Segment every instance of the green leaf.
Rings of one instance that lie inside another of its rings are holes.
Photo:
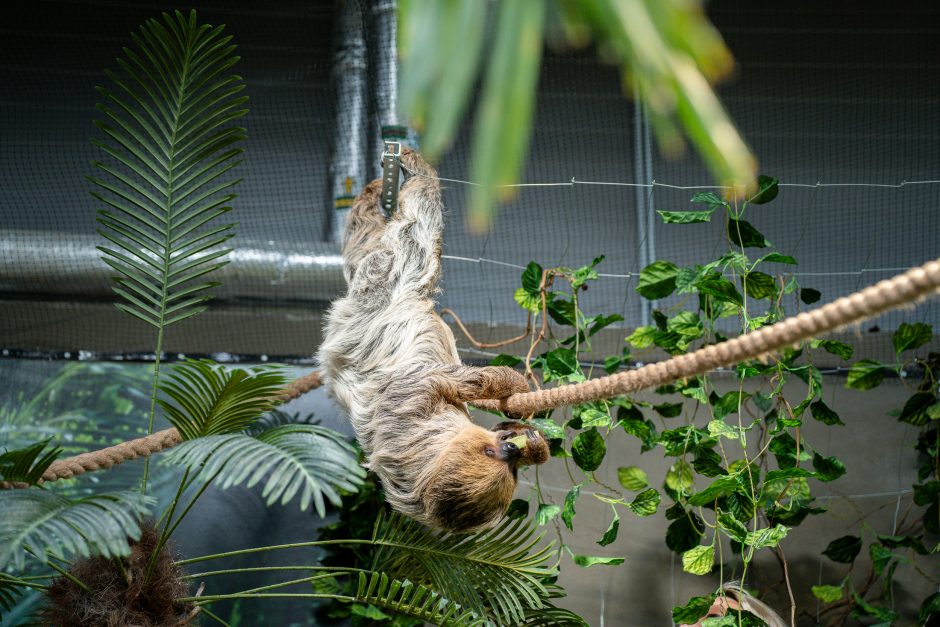
[[[776,178],[764,175],[760,175],[757,179],[757,184],[758,192],[752,197],[747,200],[748,204],[765,204],[775,199],[779,191],[778,182]]]
[[[355,491],[363,482],[366,473],[359,464],[355,449],[337,432],[315,425],[297,423],[282,425],[267,429],[254,436],[242,434],[211,435],[184,442],[167,453],[161,463],[183,466],[202,481],[212,480],[223,490],[235,485],[252,486],[263,483],[261,495],[269,505],[278,502],[286,504],[299,494],[299,506],[303,512],[313,503],[321,518],[327,514],[324,499],[339,507],[341,491]]]
[[[542,433],[548,439],[561,439],[565,438],[565,432],[564,428],[556,424],[553,420],[546,418],[537,418],[530,421],[531,424]]]
[[[701,539],[705,529],[704,523],[695,513],[683,511],[681,515],[672,522],[667,529],[665,541],[669,549],[676,553],[682,553],[698,545]]]
[[[572,348],[558,347],[544,354],[544,364],[546,372],[550,373],[552,378],[558,378],[573,375],[578,369],[578,361],[576,351]]]
[[[845,474],[845,467],[839,460],[834,457],[824,457],[818,453],[813,453],[813,467],[816,471],[816,478],[822,481],[834,481]]]
[[[755,228],[747,221],[730,218],[728,222],[727,233],[732,243],[737,246],[744,248],[765,248],[771,246],[771,243]]]
[[[921,605],[919,611],[919,618],[920,624],[926,625],[929,618],[933,617],[940,614],[940,592],[937,592],[926,598]]]
[[[706,211],[674,211],[656,210],[663,220],[664,224],[686,224],[710,222],[711,216],[714,212],[714,208]]]
[[[930,342],[933,336],[931,325],[923,323],[902,323],[892,336],[892,340],[895,352],[898,356],[904,351],[916,349]]]
[[[492,48],[475,121],[472,143],[471,179],[479,184],[471,188],[470,205],[468,217],[471,230],[479,233],[487,230],[491,222],[494,202],[499,191],[505,197],[512,188],[498,190],[496,186],[514,183],[518,179],[529,142],[537,84],[541,63],[546,6],[541,0],[519,0],[515,2],[500,3],[496,8],[495,32],[492,42]]]
[[[632,334],[626,338],[626,341],[630,343],[635,349],[644,349],[653,345],[657,331],[655,327],[649,326],[641,326],[636,328]]]
[[[888,371],[882,364],[873,360],[865,359],[857,362],[852,365],[847,376],[846,387],[863,391],[879,386],[884,379]]]
[[[888,626],[898,618],[898,614],[890,609],[874,606],[869,603],[857,593],[853,593],[853,597],[856,603],[855,607],[852,614],[856,617],[861,616],[870,616],[874,617],[883,622],[878,625]]]
[[[714,546],[710,545],[699,545],[683,553],[682,558],[683,571],[700,576],[710,573],[713,567],[715,551]]]
[[[490,361],[489,365],[496,366],[505,366],[514,367],[522,363],[523,360],[516,356],[505,354],[499,354]]]
[[[721,529],[727,533],[727,535],[736,541],[743,544],[748,536],[748,531],[744,524],[738,520],[733,515],[723,512],[717,515],[716,521]]]
[[[678,625],[689,625],[697,623],[701,618],[705,616],[714,602],[714,595],[702,596],[694,597],[685,605],[672,608],[672,618],[674,623]]]
[[[514,294],[514,299],[522,308],[534,313],[540,312],[541,308],[541,296],[534,296],[526,291],[524,288],[518,288]]]
[[[931,409],[937,402],[937,398],[933,392],[917,392],[908,398],[899,415],[898,420],[902,422],[916,426],[924,426],[932,419],[929,413]]]
[[[618,534],[620,519],[618,514],[616,508],[612,508],[613,512],[613,518],[611,522],[600,540],[596,542],[601,546],[607,546],[616,540]]]
[[[600,465],[606,453],[606,445],[602,436],[598,433],[597,428],[592,428],[579,434],[572,443],[571,448],[572,457],[579,468],[586,472],[591,472],[597,469]]]
[[[708,423],[707,428],[710,435],[715,438],[722,437],[733,440],[740,441],[742,434],[739,428],[728,425],[723,420],[713,420]]]
[[[0,456],[0,481],[23,483],[34,485],[38,483],[49,466],[54,462],[61,452],[61,448],[53,446],[46,452],[46,447],[50,445],[52,437],[43,441],[18,449],[4,451]]]
[[[782,539],[785,538],[789,530],[787,527],[781,524],[778,524],[773,527],[760,529],[752,532],[748,532],[744,540],[744,544],[752,547],[756,550],[767,547],[776,547]]]
[[[811,414],[814,419],[827,425],[844,425],[844,423],[835,411],[830,408],[821,400],[810,403],[810,408]]]
[[[229,37],[222,37],[223,26],[198,25],[194,11],[187,16],[177,12],[146,21],[132,37],[138,49],[123,49],[128,60],[117,59],[121,72],[106,72],[111,86],[96,88],[104,100],[96,107],[102,118],[94,122],[103,136],[92,142],[108,156],[108,163],[93,161],[100,177],[88,177],[97,189],[91,194],[109,208],[98,213],[99,233],[114,246],[100,248],[105,262],[118,273],[114,290],[121,298],[117,308],[159,329],[202,312],[210,290],[219,283],[195,281],[225,264],[217,261],[231,251],[219,247],[232,236],[232,224],[217,225],[215,221],[231,209],[226,204],[236,197],[230,192],[239,180],[223,180],[238,163],[245,130],[232,124],[247,113],[241,78],[228,73],[238,60]]]
[[[743,287],[747,295],[758,300],[763,299],[772,299],[776,297],[778,287],[774,277],[759,271],[750,271],[742,280]]]
[[[810,288],[800,288],[799,297],[801,301],[805,304],[812,304],[820,300],[821,296],[821,292],[817,290]]]
[[[781,254],[776,252],[772,252],[758,259],[757,262],[767,262],[780,263],[790,265],[798,265],[796,259],[791,256]]]
[[[710,275],[695,283],[695,288],[701,293],[712,297],[722,303],[729,303],[739,306],[743,306],[743,299],[741,295],[737,290],[733,283],[719,276],[714,276]]]
[[[706,192],[696,192],[690,200],[691,203],[701,203],[706,204],[713,210],[720,208],[728,208],[730,204],[713,191],[708,191]]]
[[[0,490],[0,509],[4,513],[0,518],[0,572],[10,565],[22,572],[25,564],[25,546],[29,546],[37,555],[42,556],[49,551],[61,558],[76,556],[87,557],[98,554],[108,558],[130,555],[129,540],[140,539],[139,521],[147,514],[155,501],[136,492],[106,493],[72,500],[50,491],[37,489],[17,490]]]
[[[740,479],[734,475],[727,477],[719,477],[703,490],[692,495],[689,499],[689,504],[696,506],[703,506],[714,502],[717,498],[737,492],[743,489]]]
[[[208,360],[188,360],[174,366],[172,372],[160,383],[160,389],[170,400],[158,400],[165,413],[167,420],[177,429],[184,440],[190,440],[201,436],[240,432],[279,403],[277,398],[286,383],[286,377],[282,371],[272,367],[262,367],[247,371],[239,369],[226,369]]]
[[[559,506],[551,504],[540,503],[536,515],[536,521],[539,526],[543,526],[549,522],[562,511]]]
[[[861,550],[862,546],[862,540],[858,536],[847,535],[836,539],[829,543],[823,554],[833,561],[840,563],[849,564],[853,562]]]
[[[537,262],[531,261],[527,266],[521,276],[521,282],[522,288],[527,293],[537,298],[541,296],[541,283],[544,272],[543,268]]]
[[[854,353],[853,347],[847,344],[833,340],[813,340],[810,345],[814,348],[821,348],[824,350],[845,360],[851,359]]]
[[[513,499],[510,504],[509,508],[507,509],[506,516],[511,519],[524,518],[528,516],[529,508],[529,502],[523,499]]]
[[[579,416],[581,420],[581,428],[600,427],[606,427],[610,425],[611,421],[611,417],[609,413],[592,408],[588,408],[580,412]]]
[[[696,452],[692,465],[695,471],[704,476],[709,477],[714,477],[727,475],[728,471],[721,467],[722,460],[719,454],[713,450],[705,447],[700,447]]]
[[[636,290],[640,295],[649,300],[657,300],[668,296],[676,289],[676,278],[679,270],[677,266],[670,261],[658,260],[644,268],[641,272]]]
[[[653,488],[649,488],[640,492],[628,506],[637,516],[643,517],[651,515],[656,513],[659,504],[661,500],[660,494]]]
[[[581,567],[587,568],[596,565],[606,565],[613,566],[621,564],[626,560],[620,557],[610,557],[590,556],[578,555],[572,554],[572,559],[575,564]]]
[[[693,486],[693,473],[687,462],[680,459],[675,462],[667,472],[665,479],[666,486],[673,491],[679,494],[689,494]]]
[[[676,403],[664,403],[653,406],[653,409],[658,413],[665,418],[673,418],[680,415],[683,407],[683,403],[680,402]]]
[[[618,467],[618,479],[620,484],[627,490],[637,491],[645,489],[648,485],[648,477],[645,471],[636,466]]]
[[[577,325],[575,305],[572,301],[565,298],[554,298],[550,300],[546,299],[546,309],[548,313],[555,322],[562,325],[573,326]],[[540,297],[535,301],[540,304]]]
[[[579,484],[572,487],[568,492],[565,499],[564,506],[561,513],[561,517],[565,525],[569,530],[573,530],[572,523],[573,519],[576,514],[575,509],[575,505],[580,493],[581,485]]]
[[[738,413],[739,410],[747,401],[751,396],[748,392],[734,391],[730,391],[721,396],[714,399],[712,403],[713,405],[713,412],[715,420],[720,420],[732,413]]]
[[[840,600],[844,598],[844,592],[843,585],[836,586],[830,585],[815,585],[811,587],[813,595],[818,599],[825,603],[832,603]]]

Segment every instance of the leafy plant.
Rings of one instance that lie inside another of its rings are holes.
[[[559,424],[556,411],[535,415],[533,422],[550,439],[552,454],[568,467],[572,485],[562,504],[546,501],[538,485],[532,494],[539,499],[533,515],[538,523],[576,531],[578,500],[588,493],[611,507],[612,518],[598,545],[607,547],[617,539],[623,509],[642,517],[656,512],[662,498],[667,496],[665,544],[680,557],[685,572],[704,576],[716,569],[744,580],[757,553],[771,550],[785,566],[784,542],[790,530],[808,517],[826,511],[813,500],[811,479],[829,483],[847,473],[843,463],[805,440],[800,428],[809,418],[836,429],[845,423],[823,400],[823,376],[814,362],[814,352],[823,351],[845,361],[853,357],[851,345],[823,338],[733,368],[734,385],[720,393],[709,374],[659,387],[662,403],[621,397],[573,406],[571,416]],[[658,260],[640,271],[635,292],[663,307],[652,312],[652,324],[634,329],[620,353],[594,359],[591,338],[621,317],[586,314],[582,304],[584,286],[597,278],[602,256],[582,268],[545,268],[532,261],[524,271],[514,299],[534,320],[526,356],[500,355],[491,363],[522,366],[535,387],[581,382],[601,368],[611,374],[656,349],[672,356],[724,341],[731,332],[746,333],[784,319],[788,307],[799,307],[819,300],[819,292],[800,285],[786,270],[798,264],[796,258],[774,251],[770,241],[751,220],[752,207],[772,202],[779,190],[776,178],[759,176],[751,197],[737,204],[712,192],[697,192],[691,200],[702,209],[658,211],[665,224],[684,229],[722,218],[726,251],[714,260],[684,268],[667,260]],[[658,449],[674,460],[659,489],[639,465],[618,468],[619,487],[607,485],[596,473],[608,459],[609,442],[621,432],[640,441],[642,452]],[[932,337],[926,325],[901,325],[893,340],[900,359],[895,365],[862,360],[849,369],[848,386],[863,389],[874,387],[890,372],[930,363],[930,357],[902,362],[901,353],[925,345]],[[879,537],[870,554],[876,577],[891,578],[897,564],[907,562],[895,549],[926,550],[919,536],[891,538]],[[897,413],[900,420],[926,426],[937,409],[935,367],[918,382],[911,400]],[[839,589],[838,605],[859,616],[888,616],[862,597],[872,586],[860,592],[834,587],[817,591],[828,599]],[[927,520],[937,521],[935,505],[939,491],[929,481],[915,486],[915,503],[927,507]],[[716,597],[697,597],[673,612],[690,624],[702,617]],[[928,458],[920,480],[936,475],[936,434],[927,427],[919,445]],[[569,554],[575,566],[618,565],[624,558]],[[852,555],[836,541],[827,555],[850,564],[863,545],[855,536]],[[807,393],[793,404],[782,393],[790,381],[801,382]],[[719,547],[728,542],[741,565],[731,572]],[[781,574],[788,589],[793,587],[785,568]],[[740,624],[729,615],[727,624]]]
[[[166,327],[204,311],[209,289],[219,284],[204,277],[228,263],[222,260],[232,249],[220,248],[233,236],[231,224],[216,224],[218,218],[229,212],[237,179],[226,179],[242,150],[235,145],[245,137],[244,129],[230,124],[247,113],[240,76],[226,74],[238,60],[230,36],[223,35],[224,26],[198,25],[194,10],[187,16],[177,13],[146,21],[132,37],[138,50],[124,48],[125,58],[116,60],[121,72],[106,72],[114,86],[97,88],[104,101],[97,108],[104,118],[94,123],[107,139],[93,141],[110,159],[93,163],[102,174],[88,178],[98,189],[91,193],[108,207],[98,212],[99,232],[110,244],[100,247],[105,262],[116,272],[114,292],[122,299],[117,308],[157,329],[155,361],[148,432],[153,430],[162,346]],[[145,464],[142,491],[146,492],[149,460]]]
[[[52,439],[36,443],[21,449],[6,451],[0,455],[0,481],[34,485],[40,481],[47,468],[54,462],[61,452],[60,448],[54,447],[49,450],[45,450],[50,443]]]
[[[544,41],[584,48],[592,40],[618,63],[652,117],[652,126],[667,154],[682,149],[681,125],[721,184],[743,185],[755,177],[755,161],[708,84],[730,73],[733,59],[718,34],[695,4],[678,0],[644,0],[624,3],[613,0],[568,1],[506,0],[494,4],[492,52],[485,71],[480,70],[489,6],[476,1],[403,0],[399,5],[399,49],[402,60],[401,108],[423,134],[422,148],[427,157],[435,160],[450,144],[470,100],[473,85],[482,73],[482,91],[473,129],[471,175],[478,184],[471,189],[469,223],[477,232],[489,228],[496,200],[508,197],[516,180],[522,168],[530,134]]]

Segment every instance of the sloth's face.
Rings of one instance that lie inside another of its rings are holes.
[[[512,422],[498,424],[492,432],[475,425],[464,429],[438,458],[426,488],[425,499],[431,524],[452,531],[473,531],[495,525],[504,514],[512,499],[516,486],[516,473],[519,466],[544,463],[549,457],[548,445],[539,432],[525,424]]]

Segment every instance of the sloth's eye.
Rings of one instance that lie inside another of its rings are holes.
[[[485,454],[489,457],[495,457],[496,453],[495,449],[491,447],[485,447],[484,450]]]

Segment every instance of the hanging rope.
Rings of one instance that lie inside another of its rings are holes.
[[[516,394],[501,400],[479,400],[471,403],[476,406],[524,416],[551,408],[610,398],[701,374],[719,367],[726,367],[761,356],[905,305],[910,305],[940,290],[940,258],[819,308],[745,335],[658,363],[585,382],[527,393]],[[68,478],[155,453],[175,446],[182,441],[176,429],[170,429],[108,448],[83,454],[53,463],[42,477],[44,481]],[[282,397],[283,403],[320,386],[319,372],[314,372],[292,382]],[[17,486],[0,484],[0,488]]]

